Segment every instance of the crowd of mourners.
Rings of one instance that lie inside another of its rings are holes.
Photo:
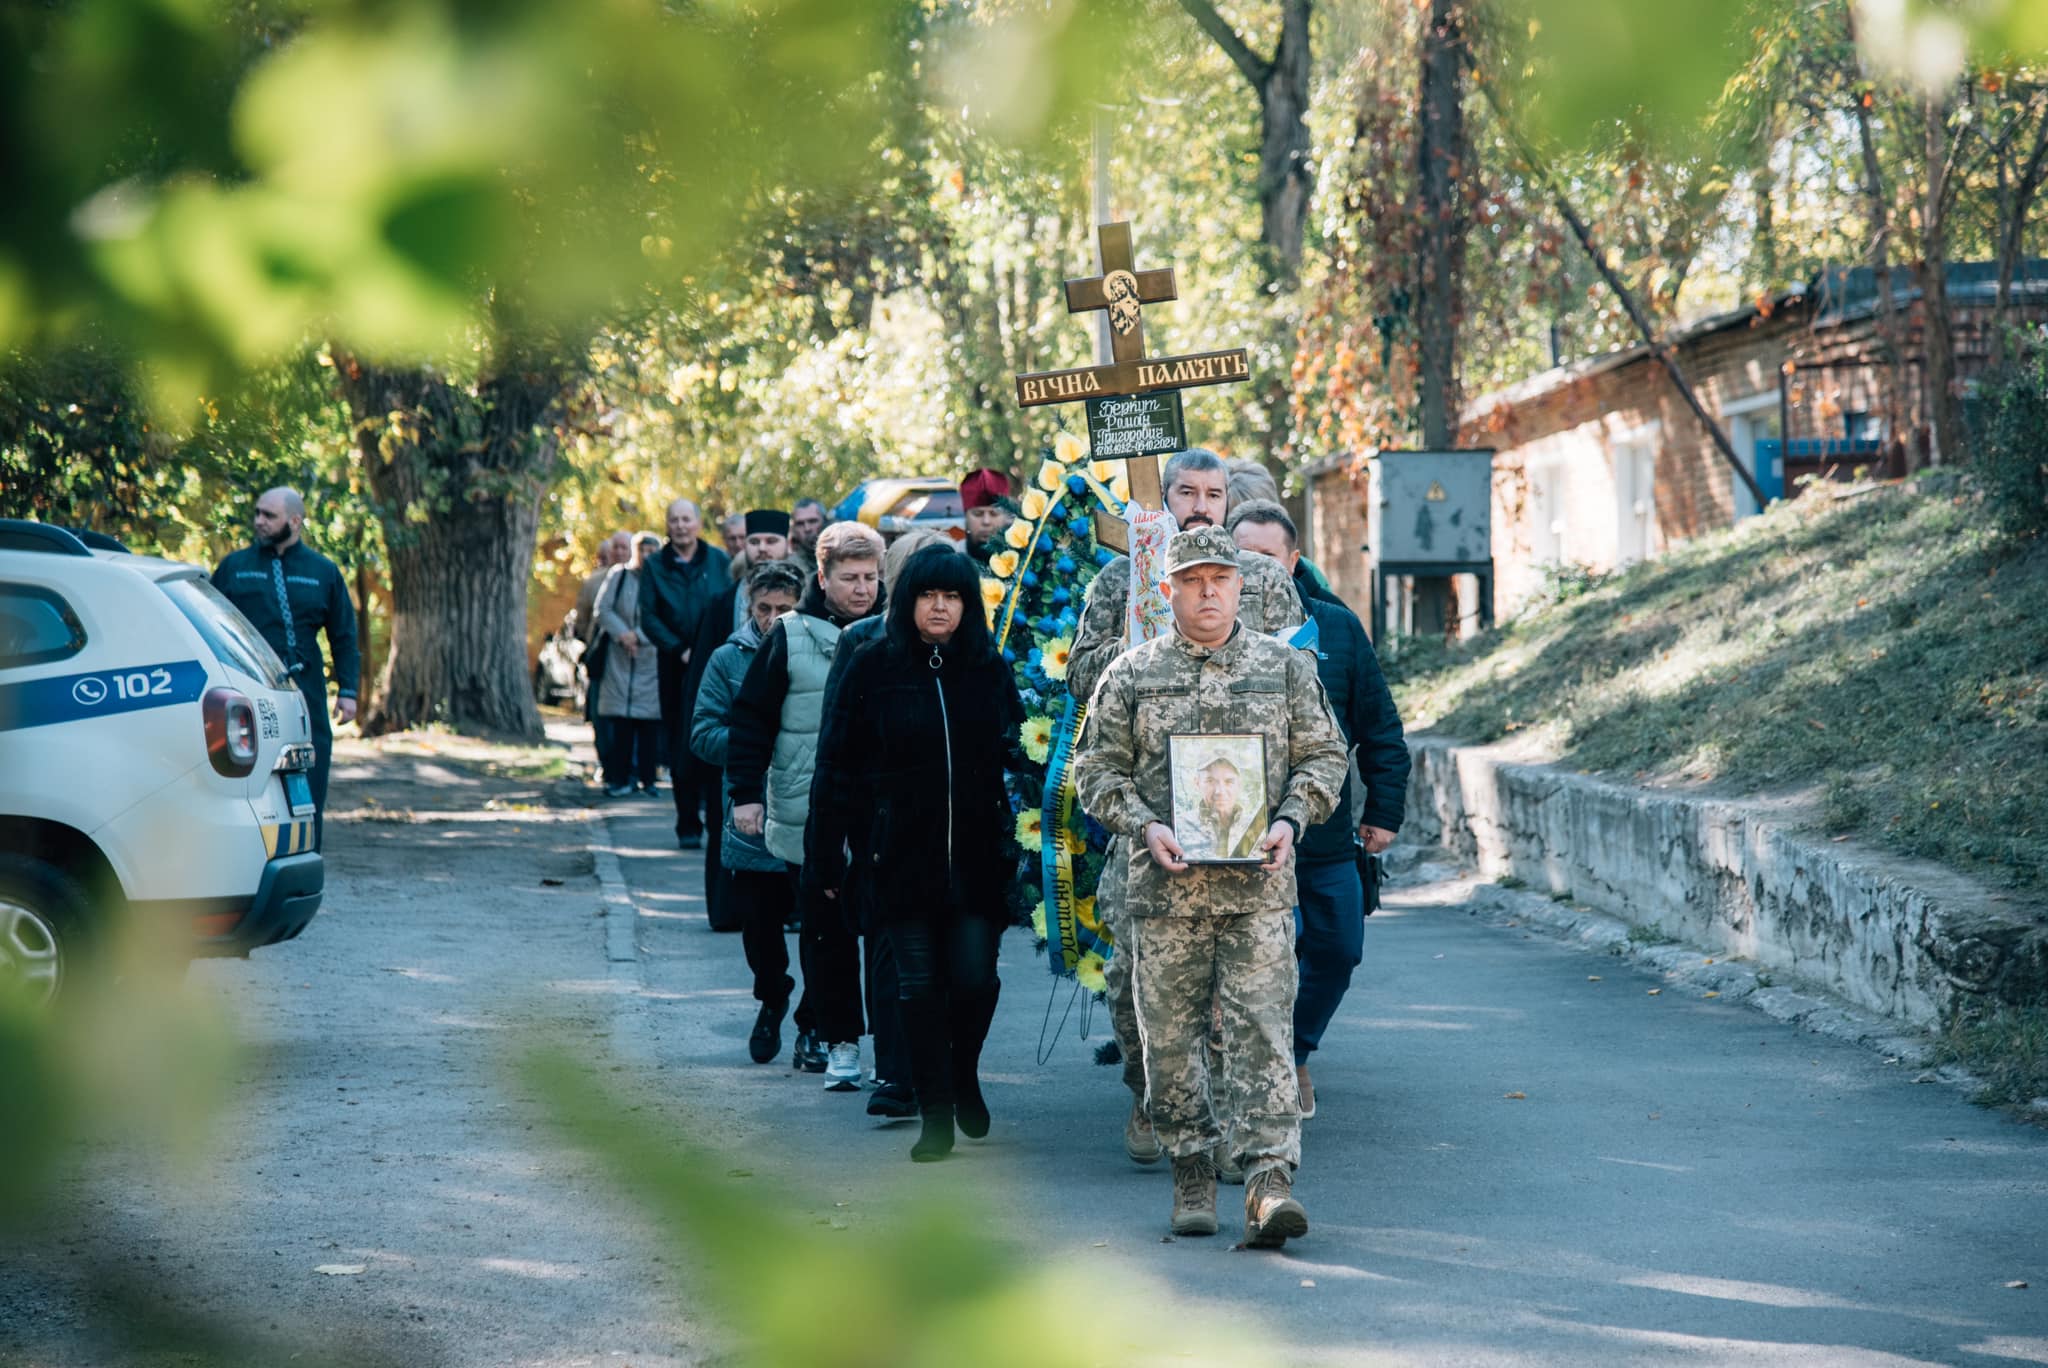
[[[963,527],[884,535],[860,520],[831,521],[819,500],[725,515],[711,544],[698,505],[682,498],[668,506],[666,535],[615,533],[576,605],[605,794],[656,795],[666,767],[680,849],[703,851],[704,900],[713,929],[739,932],[757,1006],[748,1052],[761,1065],[780,1059],[789,1023],[793,1067],[822,1075],[827,1091],[865,1095],[868,1115],[921,1122],[911,1158],[934,1162],[992,1126],[979,1063],[1001,991],[997,962],[1019,856],[1005,775],[1024,768],[1022,699],[984,614],[982,573],[1019,510],[1006,474],[979,469],[962,482]],[[1104,991],[1131,1105],[1121,1139],[1132,1162],[1172,1166],[1174,1233],[1214,1234],[1218,1181],[1246,1184],[1246,1243],[1274,1248],[1309,1228],[1292,1183],[1316,1097],[1308,1066],[1361,960],[1377,864],[1400,826],[1409,763],[1398,717],[1364,627],[1300,550],[1298,532],[1264,467],[1193,448],[1165,463],[1162,496],[1175,527],[1159,570],[1173,630],[1148,642],[1129,642],[1130,560],[1109,560],[1089,587],[1066,682],[1089,707],[1073,764],[1078,802],[1112,837],[1095,913],[1116,939]],[[1172,737],[1257,736],[1264,775],[1213,762],[1201,776],[1204,812],[1227,837],[1226,861],[1204,860],[1176,835]]]

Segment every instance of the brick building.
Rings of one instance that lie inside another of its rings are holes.
[[[1546,568],[1567,565],[1610,571],[1759,510],[1647,347],[1638,346],[1564,365],[1476,399],[1461,413],[1459,446],[1495,449],[1493,512],[1496,609],[1504,617],[1541,585]],[[1896,367],[1880,361],[1878,293],[1870,270],[1835,271],[1770,300],[1690,324],[1669,337],[1680,366],[1769,498],[1795,496],[1802,476],[1848,479],[1862,473],[1897,474],[1935,459],[1921,383],[1923,307],[1909,268],[1893,272],[1894,318],[1903,360]],[[1348,601],[1364,611],[1370,597],[1362,457],[1335,457],[1310,467],[1308,548]],[[1995,267],[1988,262],[1952,265],[1948,287],[1958,374],[1966,389],[1990,362],[1997,325]],[[2013,287],[2012,321],[2035,326],[2048,319],[2048,259],[2022,262]],[[1458,592],[1469,605],[1477,585],[1467,579]]]

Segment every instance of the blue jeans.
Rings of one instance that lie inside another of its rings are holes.
[[[1299,862],[1296,873],[1299,903],[1296,909],[1297,952],[1300,974],[1294,1013],[1294,1060],[1300,1066],[1314,1052],[1350,985],[1353,972],[1363,959],[1364,890],[1355,859]]]

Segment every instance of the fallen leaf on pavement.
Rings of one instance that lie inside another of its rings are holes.
[[[564,882],[561,878],[543,877],[540,881],[541,885],[547,887],[556,887],[563,886]]]
[[[1721,995],[1716,991],[1709,991],[1702,995],[1706,998],[1717,998]]]
[[[320,1274],[334,1276],[347,1276],[364,1274],[367,1266],[362,1264],[323,1264],[315,1267],[314,1271]]]
[[[1661,994],[1662,989],[1652,989],[1647,991],[1647,995],[1655,996]]]
[[[2019,1290],[2023,1290],[2028,1288],[2029,1284],[2023,1280],[2016,1280],[2005,1283],[2006,1289]]]
[[[1301,1279],[1300,1286],[1304,1288],[1313,1288],[1317,1285],[1313,1279]]]
[[[1588,976],[1588,982],[1598,982],[1602,981],[1602,976]]]
[[[1526,1093],[1519,1091],[1513,1091],[1503,1095],[1505,1100],[1526,1100]]]

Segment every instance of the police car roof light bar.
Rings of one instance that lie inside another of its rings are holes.
[[[77,535],[63,528],[22,519],[0,519],[0,550],[29,551],[76,556],[90,556],[91,551]]]

